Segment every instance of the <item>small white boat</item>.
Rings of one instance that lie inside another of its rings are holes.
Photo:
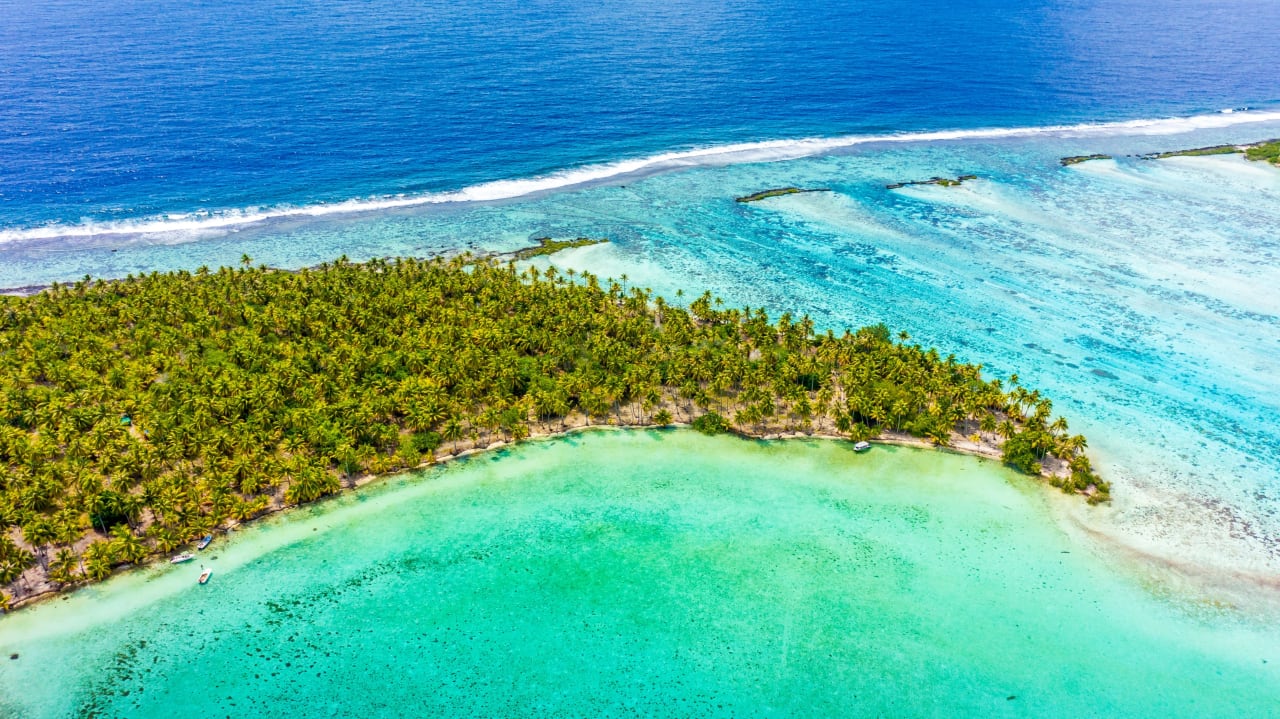
[[[853,448],[855,452],[863,452],[868,450],[871,448],[871,444],[866,441],[861,441],[854,444]]]
[[[171,559],[171,563],[176,564],[186,562],[194,559],[195,555],[189,552],[185,552],[175,556]]]
[[[209,580],[212,574],[213,570],[210,568],[205,568],[201,574],[198,581],[199,584],[202,585],[206,584]]]

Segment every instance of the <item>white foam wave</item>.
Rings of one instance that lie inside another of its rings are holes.
[[[193,239],[277,219],[317,217],[378,211],[444,203],[489,202],[519,198],[635,176],[650,175],[677,168],[791,160],[872,143],[906,143],[1041,136],[1078,137],[1114,135],[1168,135],[1268,121],[1280,121],[1280,111],[1254,111],[1232,108],[1209,114],[1186,117],[1054,126],[953,130],[762,141],[669,152],[645,157],[587,166],[531,178],[492,181],[449,192],[358,199],[305,206],[281,206],[171,214],[141,219],[103,222],[88,220],[76,225],[57,224],[38,227],[0,230],[0,242],[135,235]]]

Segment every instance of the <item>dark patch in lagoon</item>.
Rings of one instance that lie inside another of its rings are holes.
[[[1116,375],[1106,370],[1098,369],[1092,369],[1091,373],[1097,376],[1105,378],[1115,380],[1120,378]]]
[[[1153,358],[1149,355],[1126,346],[1105,341],[1101,339],[1087,335],[1081,335],[1064,339],[1065,343],[1078,345],[1082,349],[1097,353],[1083,358],[1085,362],[1096,361],[1098,354],[1113,358],[1121,358],[1135,364],[1152,363]]]

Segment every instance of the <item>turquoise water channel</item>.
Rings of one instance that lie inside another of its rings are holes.
[[[932,451],[882,447],[857,455],[844,443],[821,441],[762,443],[676,431],[595,432],[541,442],[385,480],[351,495],[266,520],[219,540],[193,564],[140,570],[0,620],[0,667],[0,717],[368,717],[415,716],[1264,717],[1280,705],[1280,631],[1222,607],[1159,596],[1108,562],[1107,554],[1065,534],[1051,517],[1059,497],[989,461]],[[209,586],[196,586],[200,562],[216,570]]]

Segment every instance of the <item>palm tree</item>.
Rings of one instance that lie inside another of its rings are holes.
[[[464,434],[464,428],[456,416],[450,416],[445,422],[442,432],[442,436],[445,440],[453,442],[453,454],[457,455],[458,451],[457,444]]]
[[[80,558],[74,551],[66,548],[59,550],[55,558],[49,565],[49,579],[56,583],[65,585],[74,584],[81,579],[79,570]]]
[[[110,575],[115,559],[107,542],[103,541],[95,541],[87,547],[82,557],[82,570],[84,575],[96,581],[103,579]]]
[[[22,527],[23,541],[28,545],[36,548],[36,556],[42,567],[48,570],[48,546],[56,541],[58,537],[58,533],[51,519],[46,516],[37,516]]]
[[[1071,455],[1079,455],[1088,445],[1087,439],[1081,435],[1075,435],[1064,439],[1062,443],[1067,453]]]
[[[989,434],[995,433],[998,425],[997,421],[994,415],[988,412],[983,414],[979,421],[979,427],[980,431]]]
[[[999,423],[995,430],[996,433],[1007,440],[1012,438],[1017,432],[1015,425],[1011,421],[1007,419]]]
[[[0,534],[0,584],[9,584],[20,578],[27,569],[36,563],[34,555],[18,545],[7,534]]]
[[[146,548],[126,525],[116,525],[111,532],[111,554],[119,560],[128,563],[138,563],[147,556]]]

